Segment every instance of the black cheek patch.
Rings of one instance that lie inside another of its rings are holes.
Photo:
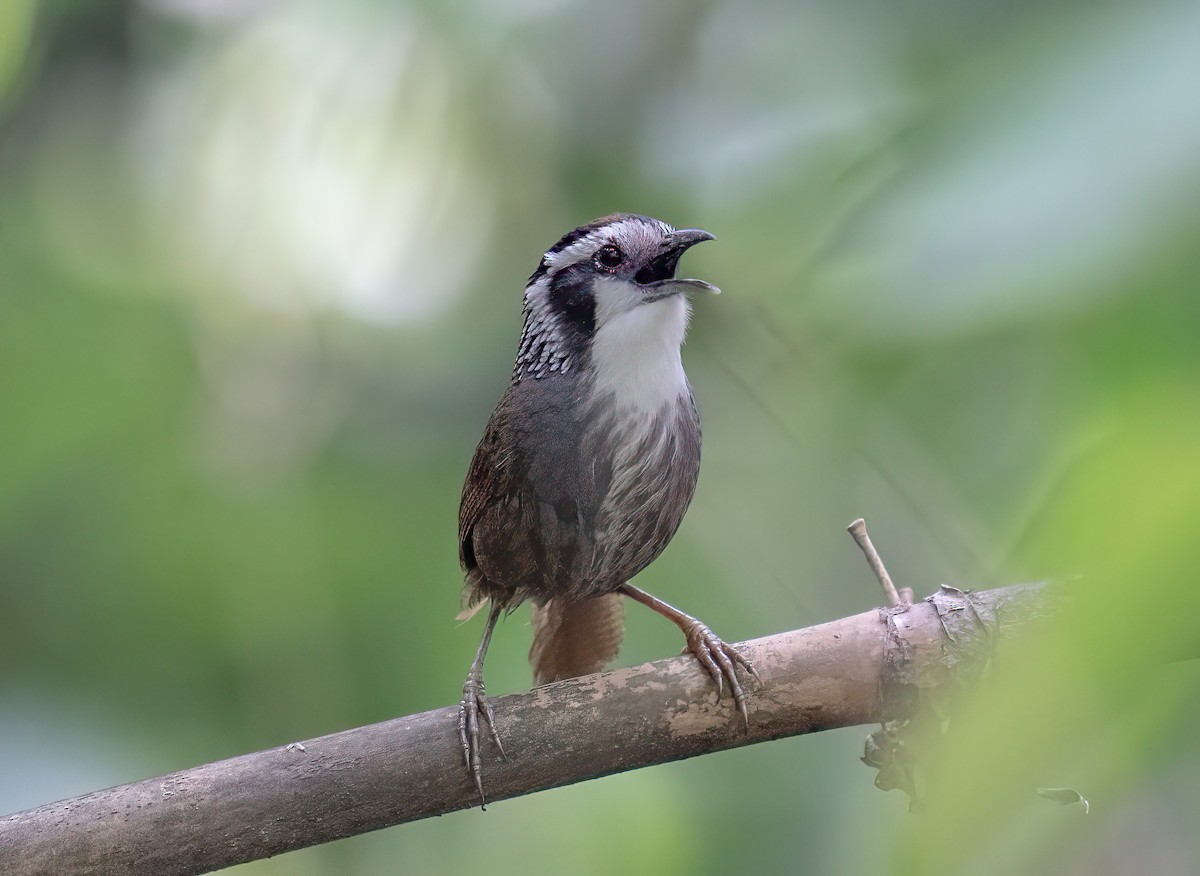
[[[590,261],[587,266],[574,265],[555,275],[550,291],[549,302],[552,308],[564,317],[567,323],[586,336],[592,336],[595,328],[595,301],[591,289]]]

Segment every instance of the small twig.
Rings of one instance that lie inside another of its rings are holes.
[[[849,525],[847,529],[864,554],[873,572],[876,576],[884,591],[890,606],[896,606],[904,602],[911,603],[911,590],[908,590],[908,599],[904,601],[898,592],[867,532],[864,518],[858,518]]]

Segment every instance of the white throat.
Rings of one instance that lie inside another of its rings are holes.
[[[597,326],[592,345],[592,364],[595,377],[595,393],[611,394],[616,410],[653,417],[665,406],[688,394],[688,385],[680,357],[680,348],[684,339],[690,314],[690,304],[683,295],[673,295],[657,301],[603,313],[598,305]]]

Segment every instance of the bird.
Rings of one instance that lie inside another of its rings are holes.
[[[744,725],[749,726],[746,694],[737,669],[758,679],[752,663],[698,620],[630,583],[672,540],[694,495],[700,467],[701,424],[680,355],[691,313],[690,293],[721,291],[703,280],[675,277],[680,258],[691,246],[716,238],[699,228],[678,230],[660,220],[632,213],[613,213],[570,231],[546,252],[524,288],[522,329],[511,379],[488,422],[470,464],[461,496],[458,537],[467,614],[488,607],[486,624],[463,688],[458,724],[465,765],[483,804],[481,727],[485,725],[501,757],[507,759],[485,691],[483,664],[498,619],[521,603],[531,601],[533,638],[529,655],[535,686],[598,671],[616,656],[623,633],[625,597],[641,603],[673,621],[683,631],[687,647],[715,682],[719,699],[728,686]]]

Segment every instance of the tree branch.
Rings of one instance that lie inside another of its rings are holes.
[[[905,717],[915,706],[917,688],[969,683],[965,668],[981,665],[1007,628],[1055,610],[1041,583],[970,593],[944,588],[929,599],[750,641],[741,646],[757,667],[763,685],[750,693],[750,731],[744,731],[728,696],[718,702],[711,682],[691,655],[580,678],[490,700],[510,759],[502,762],[487,742],[484,781],[489,800],[496,801],[614,773],[787,736]],[[477,798],[458,745],[458,707],[439,709],[226,760],[40,807],[0,819],[0,872],[7,874],[194,874],[477,805]]]

